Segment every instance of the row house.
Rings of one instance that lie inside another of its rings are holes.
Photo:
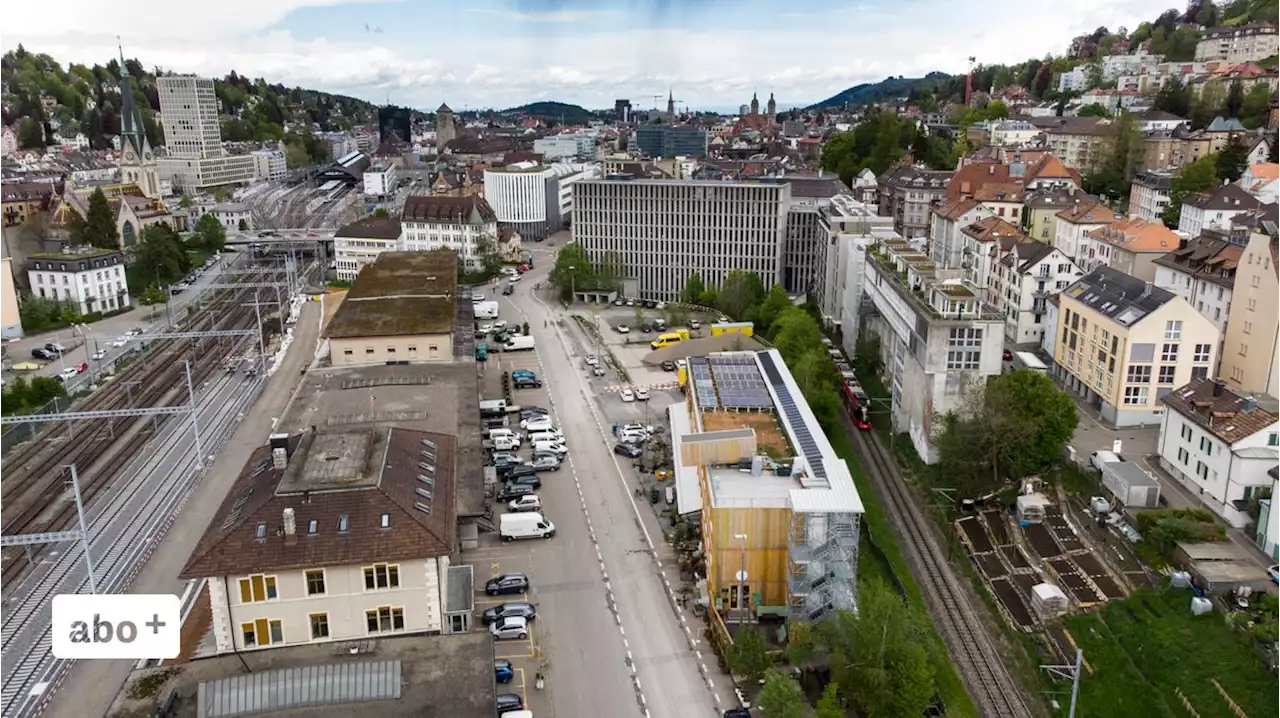
[[[1087,195],[1074,198],[1073,204],[1055,214],[1056,226],[1054,244],[1075,261],[1083,262],[1082,249],[1086,248],[1088,240],[1087,233],[1123,219],[1114,210],[1099,202],[1097,198]]]
[[[1146,282],[1153,282],[1156,277],[1155,260],[1179,247],[1179,236],[1158,220],[1149,220],[1125,218],[1086,233],[1081,244],[1077,259],[1086,272],[1105,265]]]
[[[1217,329],[1184,298],[1106,266],[1098,266],[1058,295],[1059,306],[1053,346],[1054,372],[1063,379],[1065,387],[1082,398],[1105,421],[1119,427],[1160,424],[1164,409],[1161,401],[1176,388],[1197,379],[1208,378],[1215,361],[1219,337]]]
[[[1094,199],[1073,187],[1062,188],[1038,189],[1025,196],[1023,204],[1022,223],[1025,231],[1035,239],[1051,244],[1055,244],[1057,225],[1057,213],[1073,205],[1078,198]]]
[[[1240,393],[1217,381],[1203,378],[1180,387],[1162,399],[1167,409],[1162,419],[1158,441],[1159,464],[1215,513],[1234,528],[1244,528],[1253,521],[1249,514],[1250,501],[1269,492],[1276,481],[1271,475],[1280,459],[1280,418],[1276,398],[1271,396]]]
[[[1044,242],[1033,240],[1014,244],[995,267],[993,286],[1003,286],[1002,306],[1005,319],[1005,336],[1012,344],[1040,344],[1047,328],[1052,329],[1049,298],[1063,290],[1083,274],[1082,270],[1060,250]]]
[[[1193,97],[1200,97],[1208,86],[1215,85],[1220,88],[1221,96],[1225,96],[1232,85],[1238,83],[1247,95],[1255,85],[1262,85],[1270,92],[1275,92],[1280,84],[1280,76],[1275,68],[1265,68],[1253,63],[1240,63],[1228,67],[1223,71],[1194,77],[1187,84]]]
[[[1098,166],[1104,161],[1116,132],[1115,120],[1111,118],[1079,117],[1063,117],[1045,130],[1046,140],[1051,152],[1062,160],[1067,167],[1086,173]]]
[[[1270,234],[1256,231],[1249,237],[1237,262],[1220,368],[1218,376],[1236,391],[1280,395],[1280,328],[1280,278],[1276,272],[1280,264],[1280,251],[1273,224]]]
[[[962,275],[968,282],[979,289],[980,296],[991,304],[998,312],[1001,308],[1004,287],[995,277],[997,264],[1016,244],[1031,241],[1018,226],[997,217],[988,217],[961,228],[961,234],[964,244],[963,248]]]
[[[1160,221],[1169,201],[1169,193],[1174,175],[1172,172],[1149,170],[1136,173],[1131,185],[1128,209],[1130,217],[1152,221]]]
[[[953,172],[904,165],[898,165],[888,170],[877,179],[878,211],[881,216],[893,217],[894,230],[906,238],[926,237],[929,229],[932,206],[947,199],[947,186]]]
[[[1275,55],[1277,47],[1277,26],[1263,22],[1234,26],[1222,26],[1209,29],[1197,43],[1194,59],[1197,63],[1218,60],[1234,63],[1256,62]]]
[[[1263,203],[1236,184],[1225,184],[1213,189],[1197,193],[1185,198],[1181,209],[1178,230],[1193,238],[1200,236],[1202,232],[1209,229],[1229,232],[1231,219],[1237,215],[1262,208]]]
[[[965,197],[977,197],[987,186],[994,185],[998,187],[992,191],[1020,191],[1026,193],[1044,189],[1063,188],[1081,188],[1081,174],[1064,165],[1059,158],[1048,152],[1027,153],[1025,158],[1021,152],[1014,152],[1011,159],[1003,154],[992,159],[977,161],[966,161],[952,176],[947,186],[947,199],[952,201]]]
[[[1244,247],[1224,240],[1202,237],[1187,242],[1182,246],[1155,259],[1156,273],[1155,281],[1156,286],[1182,296],[1219,330],[1222,337],[1227,335],[1237,269],[1244,251]],[[1219,356],[1223,356],[1220,345]]]
[[[1241,177],[1239,181],[1240,187],[1264,204],[1273,204],[1280,200],[1280,164],[1274,163],[1258,163],[1250,166]]]
[[[964,243],[962,229],[980,220],[995,216],[993,212],[982,203],[975,199],[966,197],[950,201],[933,209],[932,224],[929,236],[930,254],[938,264],[945,268],[955,269],[961,266]]]

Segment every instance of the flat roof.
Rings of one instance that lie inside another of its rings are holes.
[[[791,508],[791,493],[796,487],[796,481],[788,476],[781,476],[768,472],[753,476],[750,471],[729,467],[707,467],[709,486],[713,508]]]
[[[343,338],[451,333],[454,326],[455,300],[457,293],[457,254],[452,250],[445,249],[425,252],[384,252],[372,263],[361,270],[343,302],[325,330],[326,338]]]
[[[1177,547],[1190,559],[1194,561],[1233,561],[1238,560],[1247,561],[1249,556],[1232,542],[1224,541],[1222,542],[1201,542],[1197,543],[1183,542],[1178,543]]]
[[[700,489],[699,471],[697,466],[684,466],[682,462],[684,436],[693,434],[695,430],[691,423],[687,403],[683,401],[669,405],[667,412],[670,422],[672,440],[673,470],[676,488],[677,512],[682,515],[702,511],[702,495]]]

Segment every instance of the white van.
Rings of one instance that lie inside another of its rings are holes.
[[[1097,471],[1102,472],[1103,468],[1106,463],[1119,462],[1123,460],[1116,454],[1110,451],[1101,450],[1093,453],[1090,458],[1090,462]]]
[[[531,443],[535,445],[539,443],[556,443],[565,444],[565,437],[561,432],[554,430],[548,431],[530,432],[528,439]]]
[[[495,441],[502,439],[514,441],[518,444],[524,440],[522,436],[508,428],[495,428],[489,430],[489,438]]]
[[[507,513],[500,516],[499,532],[503,541],[510,541],[518,539],[539,538],[552,538],[555,533],[555,526],[539,512],[525,512],[521,513]]]
[[[521,442],[515,438],[502,436],[492,440],[492,446],[495,451],[511,451],[520,449]]]
[[[522,427],[531,434],[538,432],[554,431],[555,429],[553,422],[548,417],[544,416],[524,421]]]
[[[543,441],[532,443],[534,453],[552,453],[563,456],[569,452],[563,441]]]

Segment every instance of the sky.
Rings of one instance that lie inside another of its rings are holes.
[[[1182,3],[1165,0],[991,0],[973,6],[941,0],[810,0],[802,3],[756,0],[225,0],[212,2],[62,0],[54,17],[40,2],[8,2],[0,47],[47,53],[63,63],[103,64],[117,55],[117,35],[126,55],[148,67],[220,78],[232,70],[249,77],[429,110],[446,101],[455,110],[510,107],[543,99],[570,102],[592,109],[611,108],[616,98],[628,98],[637,109],[664,105],[670,89],[679,105],[693,110],[732,111],[759,92],[762,105],[773,92],[781,109],[815,103],[854,85],[900,75],[915,77],[934,71],[964,73],[969,55],[986,64],[1012,63],[1063,52],[1073,37],[1101,26],[1133,28]]]

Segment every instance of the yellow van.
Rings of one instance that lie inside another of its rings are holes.
[[[678,343],[690,337],[688,329],[678,329],[677,331],[662,334],[655,340],[651,342],[651,347],[655,350]]]

